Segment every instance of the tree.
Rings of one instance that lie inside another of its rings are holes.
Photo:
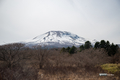
[[[84,47],[86,49],[88,49],[92,47],[91,42],[90,41],[86,41]]]
[[[106,42],[103,40],[101,40],[100,44],[100,48],[105,48],[106,46]]]
[[[110,47],[110,42],[108,40],[106,43],[106,48],[105,46],[106,51],[108,51]]]
[[[108,53],[109,56],[114,56],[117,52],[119,48],[118,45],[114,45],[113,42],[108,51]]]
[[[96,42],[94,48],[104,48],[108,54],[110,56],[114,56],[117,52],[119,48],[118,45],[114,45],[113,42],[111,45],[109,41],[105,42],[105,40],[101,40],[100,42]]]
[[[66,50],[68,53],[70,49],[69,45],[66,49]]]
[[[63,52],[66,52],[66,49],[64,47],[60,50]]]
[[[25,58],[24,57],[22,53],[21,52],[22,48],[23,50],[24,44],[18,43],[12,43],[14,44],[9,44],[1,46],[0,47],[0,61],[5,61],[7,63],[7,67],[10,69],[11,69],[15,66],[18,65],[21,60]]]
[[[100,47],[100,43],[98,42],[96,42],[94,48],[96,48],[96,49]]]
[[[80,48],[80,53],[83,49],[84,51],[84,45],[82,45],[78,48]]]
[[[75,53],[77,48],[74,46],[72,46],[72,47],[69,51],[70,54],[74,54]]]
[[[39,68],[42,69],[44,65],[47,61],[47,57],[49,52],[48,51],[47,46],[44,46],[43,48],[39,45],[37,46],[33,47],[38,50],[36,50],[35,59],[37,59],[38,60]],[[38,48],[36,48],[36,47],[37,47]]]

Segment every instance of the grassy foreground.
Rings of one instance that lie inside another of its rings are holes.
[[[108,73],[116,73],[120,71],[120,64],[115,64],[107,63],[102,65],[101,64],[102,69],[108,71]]]

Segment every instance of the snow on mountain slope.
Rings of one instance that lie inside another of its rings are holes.
[[[34,38],[33,39],[24,41],[25,44],[26,42],[26,45],[30,46],[38,44],[36,45],[46,45],[51,46],[62,47],[67,46],[65,47],[70,46],[74,46],[72,45],[77,46],[79,46],[83,44],[88,40],[84,39],[86,38],[80,37],[79,36],[66,31],[50,31],[46,33],[41,35],[37,36]]]

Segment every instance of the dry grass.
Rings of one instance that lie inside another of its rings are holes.
[[[102,69],[109,71],[107,72],[109,73],[113,73],[120,72],[120,64],[108,64],[110,63],[101,65]]]

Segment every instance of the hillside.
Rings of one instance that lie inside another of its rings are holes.
[[[63,47],[73,46],[73,45],[77,47],[85,43],[88,39],[82,38],[84,37],[79,37],[78,35],[65,31],[50,31],[45,33],[41,35],[39,35],[37,36],[32,39],[31,39],[21,42],[26,44],[26,46],[31,46],[29,47],[37,45],[42,45],[42,46],[46,45],[50,47],[58,47],[56,48],[60,47],[58,48]],[[97,41],[95,39],[90,42],[93,44]]]

